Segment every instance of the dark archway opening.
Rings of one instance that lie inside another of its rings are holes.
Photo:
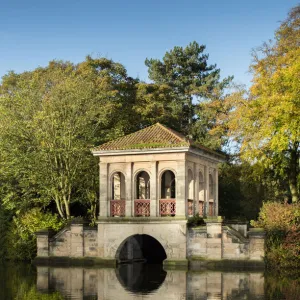
[[[135,235],[131,236],[124,241],[120,246],[117,252],[116,257],[119,263],[130,263],[139,261],[141,262],[145,262],[149,264],[162,264],[163,260],[167,258],[165,250],[162,246],[156,239],[151,236],[142,234],[143,235]]]

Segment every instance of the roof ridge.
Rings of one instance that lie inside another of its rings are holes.
[[[181,137],[181,135],[184,136],[175,130],[170,128],[169,128],[166,126],[158,122],[155,125],[157,124],[166,131],[170,133],[175,137],[180,139],[183,142],[188,142],[189,144],[189,140],[184,139],[186,138]]]
[[[101,145],[103,145],[113,143],[117,141],[126,137],[127,138],[128,138],[133,135],[137,133],[138,132],[140,132],[150,128],[154,126],[155,125],[157,124],[153,124],[149,126],[148,126],[138,130],[138,131],[133,132],[128,134],[126,134],[117,138],[106,142]]]
[[[125,149],[144,148],[148,147],[152,148],[156,145],[158,148],[182,146],[189,146],[191,145],[190,141],[185,138],[185,136],[174,130],[158,122],[151,125],[143,128],[135,132],[119,137],[115,139],[102,144],[94,148],[94,151],[102,150],[117,149]]]

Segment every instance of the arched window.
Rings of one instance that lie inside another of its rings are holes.
[[[144,171],[142,171],[138,173],[136,179],[136,199],[150,199],[150,177],[148,173]]]
[[[214,182],[212,174],[209,174],[209,200],[214,200]]]
[[[176,192],[175,175],[172,171],[168,170],[164,172],[161,179],[161,198],[164,199],[172,199],[176,198]]]
[[[144,171],[142,171],[137,174],[136,179],[136,197],[134,202],[135,212],[135,216],[139,217],[141,216],[146,217],[150,216],[150,177],[148,173]]]
[[[188,173],[188,214],[189,216],[193,216],[193,211],[194,211],[193,207],[194,203],[193,204],[194,196],[194,180],[192,171],[189,168]]]
[[[110,215],[113,216],[125,216],[125,203],[126,205],[125,196],[126,191],[125,188],[125,179],[124,175],[120,172],[115,172],[112,176],[112,191],[110,205]]]
[[[125,200],[125,179],[124,175],[120,172],[117,172],[113,174],[112,179],[112,199],[115,200]]]
[[[200,170],[199,175],[199,199],[200,201],[204,201],[205,197],[204,191],[205,185],[203,173]]]
[[[194,200],[192,199],[194,199],[194,180],[192,171],[189,168],[188,173],[188,199]]]
[[[160,210],[160,215],[163,216],[175,216],[176,212],[176,182],[175,175],[172,171],[168,170],[162,174],[161,181],[161,189]]]

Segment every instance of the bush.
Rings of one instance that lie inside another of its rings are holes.
[[[288,231],[292,226],[300,223],[300,204],[292,204],[273,202],[267,202],[263,204],[263,205],[259,213],[258,221],[251,221],[251,225],[255,227],[262,227],[269,231],[274,231],[279,230]]]
[[[262,227],[267,231],[266,242],[266,258],[267,266],[278,269],[283,268],[300,268],[300,204],[292,204],[272,202],[268,202],[263,205],[259,214],[259,217],[257,221],[251,221],[251,225],[255,227]]]
[[[40,229],[45,228],[53,229],[54,231],[58,231],[65,223],[60,219],[58,215],[54,215],[48,212],[44,212],[40,209],[34,208],[23,214],[15,216],[8,230],[7,237],[6,235],[7,254],[6,258],[10,260],[31,260],[36,254],[36,239],[35,232]]]
[[[1,261],[5,259],[7,251],[6,243],[7,239],[6,233],[7,233],[9,227],[9,223],[11,219],[11,217],[8,213],[1,209],[1,206],[0,208],[0,261]]]
[[[205,223],[203,219],[203,217],[199,216],[199,214],[198,212],[195,216],[188,218],[187,226],[189,227],[193,227],[198,226],[206,224]]]

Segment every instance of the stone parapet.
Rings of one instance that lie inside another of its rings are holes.
[[[72,224],[71,227],[71,245],[70,249],[71,251],[70,256],[73,257],[83,257],[84,255],[84,243],[83,238],[84,240],[83,228],[83,224]]]
[[[252,260],[263,260],[264,256],[265,246],[265,237],[266,233],[260,228],[253,228],[248,232],[249,240],[250,240],[249,247],[249,259]]]
[[[103,218],[98,220],[98,226],[94,228],[87,227],[83,224],[73,224],[63,229],[54,236],[51,230],[41,230],[36,233],[37,239],[37,252],[38,262],[45,263],[48,261],[50,263],[60,261],[71,263],[76,263],[84,259],[83,264],[92,259],[100,259],[100,263],[110,261],[122,260],[121,254],[120,250],[128,239],[135,236],[137,242],[136,246],[133,239],[129,244],[126,254],[129,260],[132,251],[132,259],[143,258],[139,253],[139,238],[142,236],[149,236],[153,238],[161,245],[165,252],[167,258],[164,264],[170,266],[182,264],[188,259],[196,260],[215,261],[227,260],[232,261],[244,261],[263,262],[264,256],[265,236],[265,232],[260,229],[250,229],[246,237],[239,231],[228,225],[224,226],[221,220],[216,218],[207,220],[205,226],[201,226],[187,229],[185,219],[177,217],[173,218],[169,217],[163,218],[124,218]]]
[[[54,234],[53,230],[49,229],[41,229],[35,233],[37,238],[37,256],[42,257],[48,257],[49,255],[49,240],[53,235]]]
[[[221,218],[211,218],[206,220],[205,219],[206,225],[204,226],[188,229],[187,248],[188,258],[194,258],[209,260],[250,260],[263,261],[264,255],[264,249],[265,233],[260,229],[252,229],[245,235],[245,228],[246,224],[237,224],[241,226],[235,229],[227,223],[225,227],[222,223]]]

